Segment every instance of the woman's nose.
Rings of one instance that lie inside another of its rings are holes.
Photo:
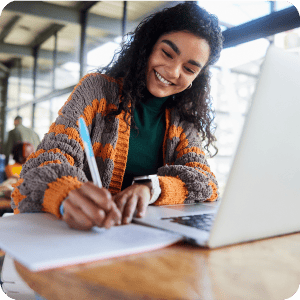
[[[172,63],[174,64],[170,64],[166,69],[168,76],[173,79],[173,78],[176,79],[174,78],[179,78],[180,74],[180,65],[176,63]]]

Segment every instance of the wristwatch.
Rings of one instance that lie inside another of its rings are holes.
[[[150,187],[151,198],[149,204],[151,204],[155,202],[159,197],[161,193],[161,189],[159,184],[159,180],[157,175],[145,175],[147,176],[142,176],[134,177],[132,184],[141,184],[151,182],[151,189]]]

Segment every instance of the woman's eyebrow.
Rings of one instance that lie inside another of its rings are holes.
[[[181,53],[177,46],[172,41],[168,40],[162,40],[162,43],[165,43],[171,47],[176,54],[180,55]]]
[[[196,66],[200,68],[201,70],[202,66],[200,63],[193,60],[192,60],[187,61],[191,64]]]
[[[166,40],[162,40],[162,43],[164,43],[170,46],[176,54],[180,55],[181,53],[181,51],[179,49],[176,45],[176,44],[169,40],[165,39]],[[198,67],[199,67],[201,70],[202,66],[200,63],[193,60],[189,60],[189,63]]]

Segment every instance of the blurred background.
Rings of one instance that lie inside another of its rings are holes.
[[[0,17],[0,154],[8,131],[14,128],[13,121],[16,115],[23,116],[23,125],[35,129],[41,140],[57,116],[58,111],[64,103],[82,76],[108,63],[112,59],[114,51],[119,47],[123,35],[133,30],[143,18],[165,7],[173,6],[182,1],[13,1],[4,7]],[[223,192],[244,121],[254,92],[261,64],[269,45],[273,44],[290,52],[300,53],[300,18],[297,9],[288,1],[198,1],[198,5],[218,16],[225,40],[224,47],[219,62],[211,69],[212,75],[211,85],[215,117],[218,154],[208,161],[219,182],[221,194]]]

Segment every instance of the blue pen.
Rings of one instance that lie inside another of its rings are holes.
[[[98,187],[102,188],[102,184],[101,180],[94,155],[90,138],[88,130],[84,120],[81,116],[79,119],[79,127],[80,135],[83,141],[84,147],[85,152],[87,157],[88,163],[92,177],[93,181]]]

